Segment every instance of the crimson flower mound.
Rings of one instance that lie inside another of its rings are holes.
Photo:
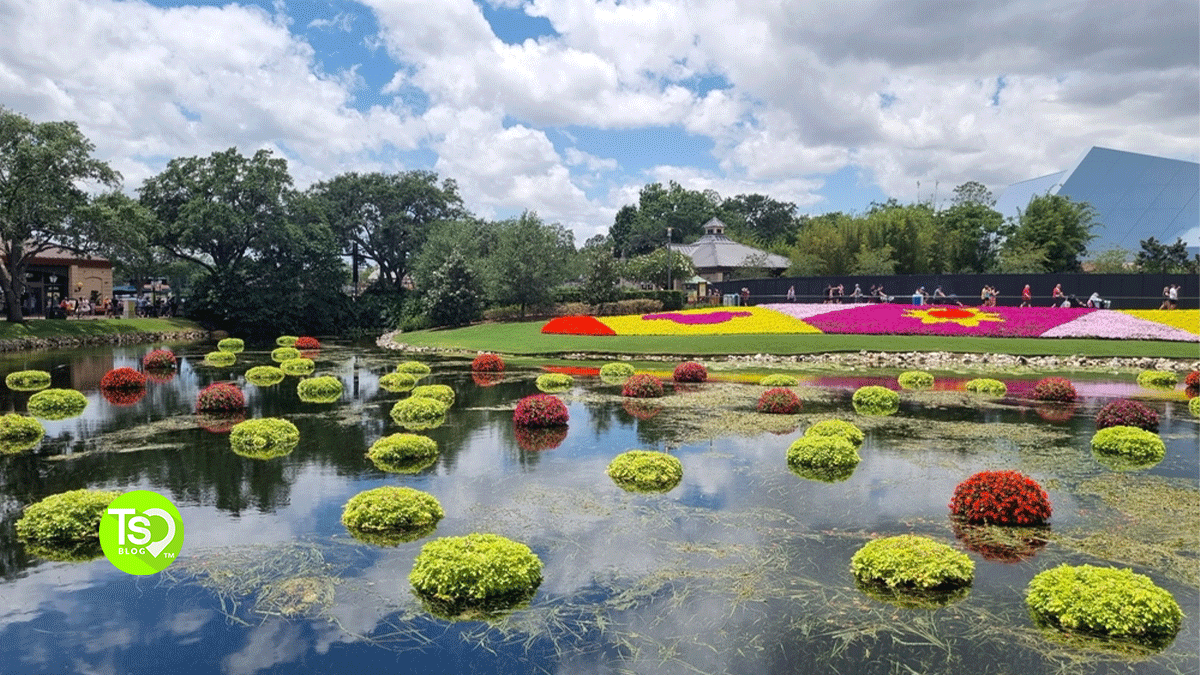
[[[499,356],[495,354],[486,353],[478,355],[472,362],[471,367],[471,372],[482,373],[495,373],[502,372],[505,367],[503,359]]]
[[[706,381],[708,374],[706,368],[700,363],[690,361],[679,364],[674,370],[672,379],[676,382],[693,383]]]
[[[298,350],[316,350],[321,348],[320,342],[315,338],[307,336],[301,336],[303,337],[298,337],[292,347]]]
[[[197,399],[197,410],[203,412],[231,412],[245,408],[245,401],[243,393],[233,384],[222,382],[218,382],[207,387],[200,392]]]
[[[760,396],[757,406],[758,412],[772,414],[798,414],[802,407],[802,401],[789,389],[780,387],[767,390]]]
[[[1032,398],[1039,401],[1066,402],[1074,402],[1077,397],[1076,391],[1070,381],[1057,377],[1048,377],[1039,381],[1032,390]]]
[[[630,377],[625,381],[622,390],[622,396],[636,398],[656,398],[664,396],[663,384],[658,378],[647,374],[638,374]]]
[[[1096,415],[1095,422],[1097,430],[1117,426],[1124,426],[1135,427],[1152,432],[1157,432],[1159,427],[1159,417],[1156,411],[1136,401],[1130,400],[1118,400],[1103,406]]]
[[[126,391],[142,389],[146,386],[147,379],[145,375],[131,368],[126,367],[122,367],[111,370],[102,377],[99,387],[103,390],[119,390]]]
[[[1016,471],[983,471],[972,476],[957,486],[949,507],[954,515],[972,524],[1027,525],[1042,525],[1051,516],[1051,506],[1047,493],[1036,481]]]
[[[144,356],[142,363],[144,368],[148,370],[174,370],[177,364],[177,360],[174,354],[170,350],[164,349],[155,349]]]
[[[514,424],[519,427],[551,427],[567,425],[569,418],[569,414],[567,409],[560,399],[550,395],[540,394],[525,397],[519,401],[514,411],[513,420]]]
[[[1192,371],[1185,377],[1185,387],[1191,389],[1200,389],[1200,371]]]

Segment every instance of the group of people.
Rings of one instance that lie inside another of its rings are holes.
[[[1177,285],[1166,285],[1163,290],[1163,301],[1158,309],[1162,310],[1178,308],[1178,299],[1181,286]]]
[[[81,297],[77,298],[66,297],[60,301],[59,307],[67,318],[74,316],[78,317],[96,315],[100,315],[107,316],[113,312],[113,303],[111,299],[105,298],[102,302],[98,300],[94,302],[90,299]]]

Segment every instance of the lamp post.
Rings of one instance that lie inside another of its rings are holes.
[[[667,274],[667,280],[668,281],[667,288],[668,291],[674,290],[671,282],[672,274],[672,264],[673,260],[672,249],[670,248],[671,238],[673,228],[667,227]]]

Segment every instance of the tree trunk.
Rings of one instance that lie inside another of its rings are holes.
[[[7,321],[15,323],[24,323],[23,309],[21,305],[21,298],[15,291],[14,284],[8,274],[0,275],[0,288],[3,292],[3,297],[7,300],[5,310],[6,317]]]

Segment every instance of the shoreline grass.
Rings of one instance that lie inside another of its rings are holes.
[[[814,335],[786,334],[689,336],[603,336],[549,335],[540,333],[544,321],[513,323],[485,323],[461,328],[418,331],[394,335],[393,340],[402,345],[468,352],[489,351],[518,356],[551,356],[572,353],[603,354],[700,356],[746,354],[796,355],[835,352],[945,352],[1026,356],[1144,357],[1154,358],[1200,359],[1200,344],[1184,342],[1058,338],[999,338],[981,337],[845,335],[822,334]]]
[[[195,321],[179,318],[133,318],[131,319],[99,319],[53,320],[32,319],[24,323],[0,322],[0,340],[16,340],[28,338],[83,337],[130,333],[164,333],[203,330]]]

